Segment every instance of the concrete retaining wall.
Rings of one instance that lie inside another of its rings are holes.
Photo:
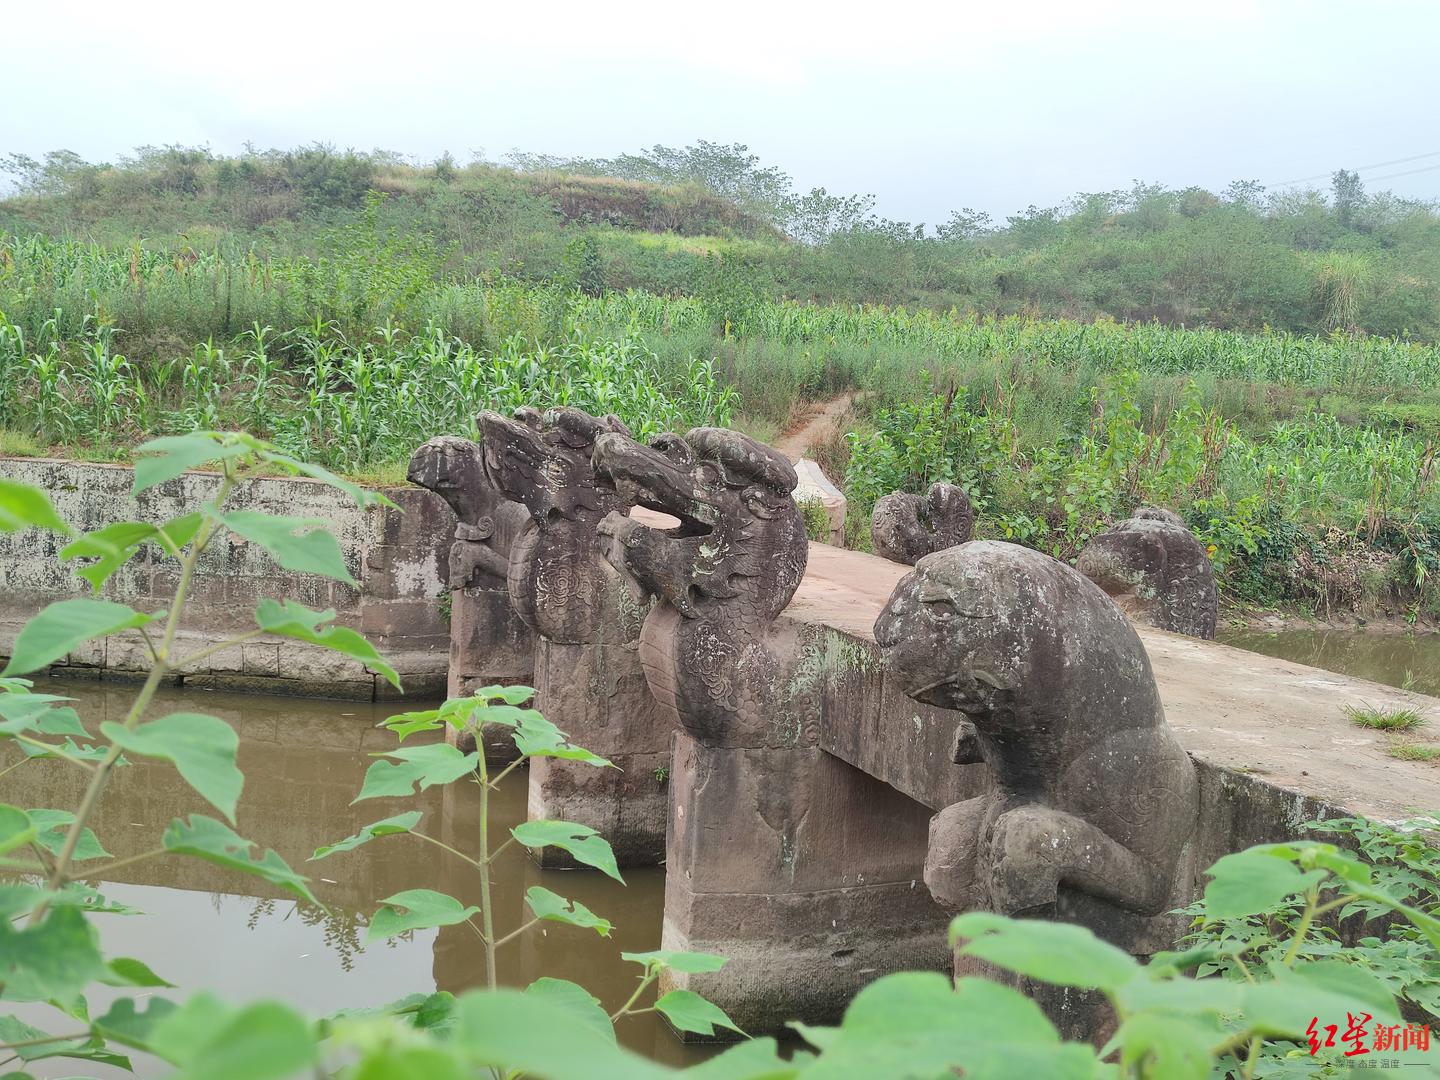
[[[342,492],[308,479],[276,478],[251,481],[231,497],[228,507],[325,520],[338,540],[347,565],[359,587],[281,570],[262,549],[235,538],[215,543],[202,560],[187,604],[181,639],[187,653],[254,627],[253,611],[261,598],[290,598],[318,610],[335,608],[340,622],[364,633],[400,672],[407,695],[444,695],[450,636],[440,599],[446,595],[447,554],[454,530],[454,515],[440,497],[413,487],[386,492],[398,507],[357,508]],[[189,473],[134,498],[132,471],[127,467],[46,459],[0,459],[0,476],[46,489],[61,517],[80,532],[120,520],[162,521],[194,510],[214,495],[219,479],[215,474]],[[183,675],[186,685],[367,700],[397,696],[388,682],[340,655],[285,639],[263,638],[215,654]],[[49,602],[85,594],[90,587],[56,556],[67,541],[45,531],[0,535],[0,655],[7,654],[21,626]],[[102,595],[146,611],[167,607],[176,583],[177,562],[148,546],[109,581]],[[67,676],[133,677],[148,666],[139,637],[124,634],[89,643],[64,660]]]

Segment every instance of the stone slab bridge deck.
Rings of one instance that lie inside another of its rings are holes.
[[[1417,709],[1433,722],[1440,722],[1440,699],[1223,645],[1136,625],[1147,650],[1170,724],[1191,756],[1205,768],[1232,773],[1237,782],[1247,777],[1291,795],[1294,813],[1276,827],[1308,820],[1307,807],[1324,806],[1382,820],[1401,821],[1440,807],[1440,770],[1428,763],[1400,761],[1387,755],[1387,733],[1357,727],[1343,714],[1346,705]],[[784,616],[826,626],[873,645],[873,622],[908,567],[859,552],[812,543],[806,576]],[[880,775],[886,771],[882,761],[863,762]]]

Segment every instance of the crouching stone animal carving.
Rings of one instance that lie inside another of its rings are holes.
[[[895,562],[913,566],[923,556],[969,541],[973,525],[973,509],[965,490],[950,484],[937,482],[931,485],[924,499],[912,494],[896,492],[878,499],[872,513],[872,539],[875,553]]]
[[[1206,551],[1178,515],[1165,509],[1142,507],[1129,519],[1090,540],[1077,559],[1076,567],[1137,618],[1161,629],[1206,639],[1214,639],[1218,612],[1218,597],[1212,565]]]
[[[521,505],[508,499],[485,475],[480,445],[467,439],[444,435],[427,441],[411,456],[406,479],[441,496],[457,516],[455,538],[449,551],[448,584],[452,590],[466,589],[488,580],[504,582],[508,573],[511,547],[529,516]]]
[[[642,628],[640,656],[653,695],[694,738],[706,746],[764,746],[778,661],[766,644],[767,629],[792,598],[805,572],[808,548],[803,520],[792,496],[798,476],[788,459],[748,437],[726,429],[698,428],[684,437],[662,434],[648,448],[619,433],[602,434],[595,443],[596,476],[613,483],[623,499],[675,517],[680,524],[670,529],[653,528],[615,513],[601,523],[606,556],[640,595],[660,598]]]
[[[993,786],[987,794],[948,807],[933,819],[924,880],[938,901],[956,910],[987,909],[1010,915],[1052,916],[1066,891],[1101,901],[1100,909],[1151,917],[1174,905],[1177,870],[1197,818],[1197,786],[1192,763],[1167,726],[1146,652],[1126,617],[1091,581],[1051,557],[1012,544],[978,541],[927,556],[900,582],[874,628],[888,671],[916,701],[965,713],[975,755],[989,767]]]
[[[466,439],[446,436],[430,440],[414,452],[408,470],[408,480],[441,496],[455,513],[457,522],[448,556],[448,585],[452,595],[447,693],[451,697],[467,696],[479,687],[498,684],[530,685],[534,677],[534,643],[531,631],[515,614],[509,599],[507,580],[512,550],[521,531],[530,523],[525,507],[507,498],[485,473],[481,445]],[[494,724],[482,734],[487,760],[496,764],[513,760],[517,752],[509,730]],[[471,736],[448,729],[453,741],[467,752],[475,748]]]

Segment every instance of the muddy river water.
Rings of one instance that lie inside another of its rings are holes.
[[[1217,637],[1224,643],[1258,653],[1430,695],[1440,696],[1440,633],[1425,632],[1405,633],[1328,629],[1290,629],[1277,631],[1222,629]]]
[[[204,711],[225,718],[240,735],[239,765],[247,778],[237,817],[239,834],[272,848],[308,877],[325,910],[298,902],[263,881],[191,858],[162,857],[122,866],[98,885],[107,897],[143,910],[143,916],[97,916],[107,956],[141,957],[180,990],[163,992],[175,997],[204,987],[232,1000],[280,997],[313,1016],[392,1001],[411,992],[441,989],[459,993],[483,982],[483,949],[466,925],[417,932],[406,939],[366,945],[364,921],[380,899],[409,888],[433,888],[478,905],[476,871],[433,846],[409,836],[384,837],[356,850],[306,863],[317,847],[350,836],[365,824],[415,808],[424,811],[420,829],[473,856],[478,850],[478,788],[467,781],[405,799],[374,799],[351,806],[373,752],[396,746],[394,735],[375,726],[383,717],[417,704],[391,707],[169,689],[151,709],[152,718],[173,711]],[[498,858],[493,881],[497,934],[506,934],[527,918],[524,890],[538,884],[584,904],[616,925],[610,938],[556,923],[534,928],[497,952],[500,981],[520,987],[543,975],[574,980],[589,989],[612,1012],[630,995],[639,966],[620,961],[619,952],[659,948],[664,870],[626,870],[624,886],[593,872],[541,871],[517,844]],[[94,823],[101,842],[117,859],[152,850],[171,818],[195,812],[217,816],[168,765],[139,760],[115,771]],[[74,809],[86,775],[64,762],[33,761],[0,777],[0,801],[30,808]],[[103,720],[122,720],[136,688],[112,683],[44,681],[37,689],[72,695],[90,731]],[[621,1042],[655,1059],[678,1064],[698,1058],[649,1014],[620,1022]],[[525,816],[526,776],[517,771],[491,799],[491,845],[496,847]],[[31,1066],[41,1076],[128,1075],[54,1058]],[[26,1018],[53,1031],[58,1013],[26,1009]],[[92,1011],[118,996],[145,992],[129,990],[93,994]],[[0,751],[0,770],[17,759],[9,747]]]

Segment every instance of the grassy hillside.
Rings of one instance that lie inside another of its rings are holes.
[[[1440,214],[1433,205],[1365,191],[1354,174],[1337,173],[1331,191],[1268,191],[1240,182],[1221,193],[1138,184],[1128,191],[1078,194],[1061,207],[1027,209],[999,222],[965,209],[930,227],[877,218],[872,197],[794,192],[789,177],[735,147],[703,143],[683,150],[664,148],[602,161],[516,156],[511,167],[440,160],[426,168],[405,164],[395,155],[342,153],[320,147],[223,157],[184,148],[146,149],[120,164],[93,165],[60,151],[41,162],[11,156],[9,166],[25,193],[0,203],[0,231],[65,236],[152,251],[249,252],[265,258],[326,257],[338,230],[367,217],[376,229],[433,251],[433,272],[465,279],[498,272],[532,282],[564,281],[593,292],[636,288],[673,295],[720,287],[760,299],[918,307],[988,316],[1023,315],[1251,330],[1348,331],[1429,341],[1440,338]]]

